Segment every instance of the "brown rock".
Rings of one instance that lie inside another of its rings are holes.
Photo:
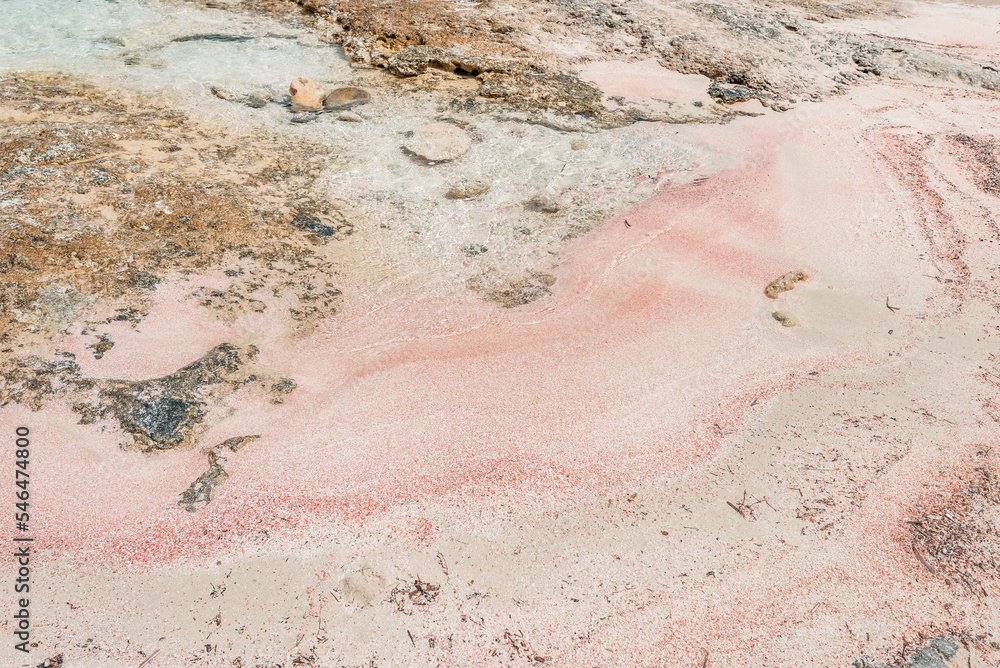
[[[492,188],[492,181],[487,178],[479,178],[477,179],[462,179],[448,190],[444,197],[451,199],[464,199],[486,193]]]
[[[323,107],[323,100],[325,96],[325,91],[319,84],[312,80],[307,78],[297,77],[291,83],[289,90],[291,97],[291,105],[292,111],[320,111]]]
[[[324,107],[328,109],[348,109],[352,107],[370,102],[371,96],[367,90],[356,87],[343,87],[331,91],[323,100]]]
[[[796,282],[808,279],[804,272],[798,271],[794,272],[789,272],[774,280],[767,285],[764,292],[766,296],[772,299],[776,299],[778,294],[793,289]]]

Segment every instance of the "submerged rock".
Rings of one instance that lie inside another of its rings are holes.
[[[492,181],[487,178],[467,179],[463,178],[446,192],[445,197],[449,199],[465,199],[486,193],[492,188]]]
[[[414,131],[404,145],[404,149],[419,157],[432,162],[441,162],[453,160],[465,154],[471,147],[471,139],[467,132],[458,127],[448,123],[438,122],[423,126]]]
[[[356,113],[349,111],[344,111],[339,114],[337,118],[340,120],[350,122],[363,122],[364,119]]]
[[[215,85],[210,87],[210,90],[214,96],[227,101],[236,102],[243,104],[252,108],[263,108],[272,97],[269,93],[261,89],[252,89],[248,91],[234,90],[228,87]]]
[[[348,109],[352,107],[368,103],[372,99],[370,94],[366,89],[355,87],[344,87],[333,90],[323,98],[323,106],[328,109]]]
[[[305,123],[310,122],[315,120],[320,116],[316,113],[312,112],[300,112],[292,115],[291,120],[292,123]]]
[[[481,244],[472,243],[467,245],[463,247],[463,253],[471,257],[477,256],[488,252],[488,248]]]
[[[768,297],[772,299],[776,299],[778,294],[793,289],[796,282],[806,280],[808,275],[801,271],[795,271],[789,272],[774,280],[766,286],[764,293]]]
[[[197,41],[232,42],[246,42],[255,38],[241,35],[231,35],[211,33],[212,34],[199,34],[180,37],[172,39],[171,41],[177,43]]]
[[[293,111],[320,111],[323,107],[323,100],[325,96],[325,92],[323,88],[313,80],[301,77],[297,77],[291,83],[289,89],[289,93],[291,97],[291,107]]]
[[[546,194],[538,194],[531,198],[525,205],[527,209],[544,213],[557,213],[561,208],[560,203],[551,196]]]

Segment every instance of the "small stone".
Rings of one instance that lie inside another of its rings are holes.
[[[780,322],[783,327],[793,327],[799,324],[798,319],[792,314],[786,311],[776,311],[772,313],[772,317],[779,322]]]
[[[561,208],[558,202],[551,196],[544,194],[537,194],[526,203],[527,209],[544,213],[557,213]]]
[[[471,139],[465,131],[451,124],[438,122],[425,125],[417,129],[402,147],[417,156],[432,162],[441,162],[453,160],[465,154],[471,147]]]
[[[254,96],[250,96],[243,102],[246,106],[257,109],[263,108],[266,104],[265,100],[259,97]]]
[[[463,178],[449,189],[444,196],[449,199],[464,199],[484,194],[490,190],[492,186],[492,181],[487,178],[469,179]]]
[[[349,111],[344,111],[338,114],[338,119],[343,121],[352,122],[362,122],[364,119],[359,115],[353,112]]]
[[[323,100],[325,96],[325,92],[323,88],[313,80],[301,77],[297,77],[291,83],[289,90],[291,97],[291,107],[292,111],[320,111],[323,107]]]
[[[465,254],[471,257],[483,254],[487,252],[488,248],[481,244],[468,244],[462,249]]]
[[[313,121],[318,118],[318,114],[311,112],[302,112],[294,114],[291,118],[291,123],[305,123]]]
[[[571,150],[577,151],[580,150],[584,150],[588,147],[585,141],[581,139],[576,139],[571,142]]]
[[[789,272],[774,280],[766,286],[764,293],[768,297],[772,299],[776,299],[778,294],[793,289],[796,282],[806,280],[808,275],[801,271],[795,271]]]
[[[326,109],[348,109],[352,107],[370,102],[371,96],[367,90],[356,87],[346,87],[333,90],[323,99],[323,104]]]

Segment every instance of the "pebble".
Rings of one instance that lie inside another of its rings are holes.
[[[262,108],[266,105],[266,101],[261,98],[254,96],[250,96],[243,102],[246,106],[257,109]]]
[[[546,213],[557,213],[561,208],[558,202],[551,196],[544,194],[537,194],[526,203],[526,207],[530,210]]]
[[[338,114],[338,119],[343,121],[352,122],[362,122],[364,119],[359,115],[353,112],[349,111],[345,111]]]
[[[453,160],[465,154],[471,147],[471,139],[467,132],[451,124],[438,122],[422,126],[413,132],[411,137],[406,140],[403,147],[408,151],[426,160],[434,162],[440,162]]]
[[[776,299],[779,294],[793,289],[796,282],[807,280],[807,275],[801,271],[795,271],[784,274],[767,285],[764,292],[766,296],[772,299]]]
[[[323,104],[326,109],[348,109],[352,107],[370,102],[371,96],[367,90],[356,87],[346,87],[333,90],[323,99]]]
[[[291,121],[293,123],[305,123],[313,121],[318,118],[318,114],[310,112],[301,112],[293,114]]]
[[[772,313],[772,317],[779,322],[780,322],[783,327],[793,327],[799,324],[798,319],[792,314],[786,311],[776,311]]]
[[[488,248],[481,244],[469,244],[462,248],[463,253],[471,257],[477,256],[488,252]]]
[[[492,188],[492,181],[487,178],[468,179],[463,178],[446,192],[445,197],[449,199],[464,199],[486,193]]]
[[[571,150],[577,151],[578,150],[584,150],[588,148],[586,142],[580,139],[576,139],[571,142]]]
[[[289,90],[291,97],[291,107],[292,111],[320,111],[323,107],[323,100],[325,96],[325,92],[323,88],[313,80],[301,77],[296,77],[291,83]]]

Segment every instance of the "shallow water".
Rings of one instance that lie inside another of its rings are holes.
[[[243,17],[223,9],[151,0],[43,0],[39,2],[4,0],[0,5],[5,19],[0,26],[0,72],[50,72],[95,78],[108,85],[129,86],[145,92],[156,91],[176,99],[207,94],[212,85],[267,85],[300,76],[328,79],[346,75],[349,69],[340,49],[296,33],[264,17]],[[208,35],[248,38],[244,41],[221,41],[210,39],[184,39]]]
[[[44,0],[37,2],[6,0],[2,5],[5,19],[0,29],[0,73],[65,74],[89,81],[104,89],[130,91],[139,98],[175,107],[194,119],[227,135],[263,132],[281,142],[302,146],[303,160],[314,162],[321,171],[310,196],[347,211],[356,229],[366,230],[373,243],[362,253],[361,264],[376,267],[380,281],[401,287],[439,282],[461,290],[470,277],[496,273],[501,281],[551,269],[565,240],[602,223],[668,181],[691,180],[711,158],[706,153],[676,141],[675,134],[649,123],[581,135],[486,114],[470,115],[451,105],[455,95],[405,87],[381,73],[352,69],[340,49],[271,19],[182,3],[153,0]],[[307,124],[293,124],[285,99],[289,82],[298,75],[313,78],[329,89],[358,82],[373,91],[373,103],[355,109],[364,122],[345,122],[328,113]],[[472,150],[453,162],[430,166],[407,157],[401,149],[407,133],[426,123],[442,120],[460,124],[473,136]],[[446,200],[444,194],[458,179],[488,177],[494,186],[486,195],[467,201]],[[527,211],[524,203],[540,191],[555,196],[564,208],[556,215]],[[219,98],[212,89],[226,90],[235,98],[256,93],[273,101],[260,110]],[[476,244],[487,250],[474,258],[462,251]]]

